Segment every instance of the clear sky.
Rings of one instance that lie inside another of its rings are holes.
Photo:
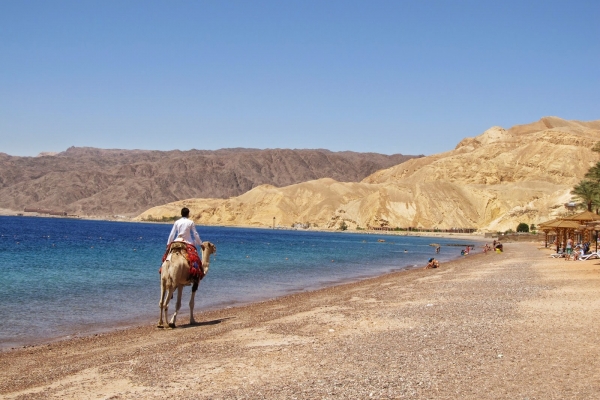
[[[274,1],[52,1],[0,0],[0,152],[31,157],[43,151],[62,151],[71,146],[162,150],[213,149],[233,147],[274,148],[313,148],[427,155],[453,149],[462,138],[476,136],[495,124],[506,128],[552,115],[567,119],[600,120],[600,1],[460,1],[456,0]]]

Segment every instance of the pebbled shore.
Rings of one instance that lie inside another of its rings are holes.
[[[177,330],[163,330],[147,326],[0,353],[0,397],[8,399],[144,399],[148,398],[203,399],[425,398],[430,399],[595,399],[600,397],[600,261],[568,262],[548,258],[549,250],[538,250],[529,243],[508,243],[503,254],[473,255],[442,265],[440,269],[403,271],[359,282],[289,296],[246,306],[196,314],[199,325],[187,326],[185,314]]]

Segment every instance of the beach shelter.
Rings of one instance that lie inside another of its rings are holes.
[[[561,244],[563,245],[563,249],[566,245],[566,242],[569,237],[572,238],[575,231],[580,229],[580,223],[576,221],[573,221],[565,219],[558,219],[551,222],[547,222],[539,225],[543,227],[542,229],[549,228],[557,233],[557,251],[558,253]]]
[[[595,232],[594,239],[595,243],[595,250],[597,253],[598,249],[598,232],[600,232],[600,224],[599,224],[592,222],[588,222],[587,225],[587,229]]]
[[[554,231],[552,230],[554,229],[548,226],[547,225],[552,223],[558,221],[558,219],[551,219],[553,220],[546,221],[538,224],[538,229],[543,231],[545,234],[545,246],[547,249],[548,245],[548,235],[550,231]]]
[[[573,215],[565,218],[564,219],[581,222],[600,221],[600,215],[597,214],[586,210],[578,214]]]
[[[591,232],[594,230],[595,226],[591,227],[586,224],[588,224],[596,221],[600,221],[600,215],[587,210],[578,214],[567,217],[565,219],[578,222],[580,225],[579,229],[581,229],[583,233],[583,242],[591,241]]]

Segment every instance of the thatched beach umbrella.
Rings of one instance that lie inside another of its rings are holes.
[[[543,226],[546,228],[550,228],[557,232],[557,252],[559,251],[559,247],[561,243],[566,243],[568,237],[572,237],[575,230],[578,230],[580,225],[578,222],[564,219],[560,219],[550,223],[545,223]]]
[[[600,221],[600,215],[597,214],[586,210],[586,211],[580,213],[575,215],[564,218],[567,220],[582,222],[596,221]]]
[[[600,224],[597,223],[599,222],[593,221],[591,222],[587,222],[586,224],[586,228],[590,233],[594,232],[594,236],[593,237],[596,244],[595,245],[595,251],[598,251],[598,232],[600,232]],[[591,242],[591,237],[590,240]]]
[[[539,222],[538,227],[543,227],[545,226],[561,220],[560,218],[555,218],[557,219],[554,219],[540,223]]]
[[[580,225],[579,229],[581,229],[583,233],[584,238],[583,239],[584,242],[591,241],[591,233],[592,229],[590,229],[586,223],[597,221],[600,221],[600,215],[587,210],[578,214],[571,216],[565,218],[565,219],[578,222]]]
[[[538,229],[544,231],[545,235],[545,246],[547,249],[548,245],[548,236],[549,232],[554,231],[554,229],[548,225],[553,223],[559,221],[559,219],[551,219],[553,220],[546,221],[538,224]]]

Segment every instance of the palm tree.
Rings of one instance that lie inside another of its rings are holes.
[[[592,206],[595,210],[596,215],[597,214],[600,214],[600,195],[593,200]]]
[[[588,170],[584,177],[586,179],[593,181],[597,184],[600,185],[600,162],[598,162]]]
[[[596,197],[592,201],[592,205],[595,209],[598,215],[600,208],[600,162],[598,162],[588,170],[584,177],[584,181],[581,182],[580,181],[580,185],[585,181],[591,181],[591,183],[595,185],[595,188],[597,193]],[[594,146],[599,148],[598,152],[600,152],[600,141]],[[590,203],[586,202],[586,203],[591,212]]]
[[[583,180],[572,189],[571,194],[579,198],[582,202],[586,204],[588,211],[592,212],[592,206],[600,201],[599,196],[598,184],[589,180]]]

